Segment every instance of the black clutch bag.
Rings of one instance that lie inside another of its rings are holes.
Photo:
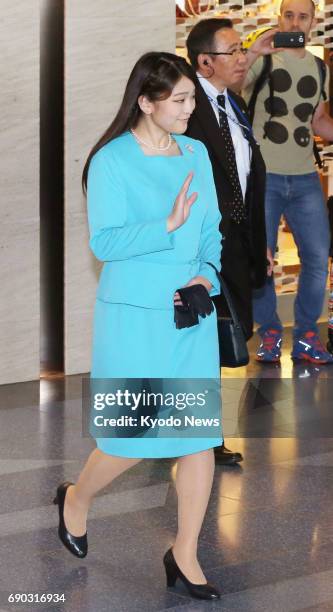
[[[243,331],[233,304],[231,295],[227,286],[221,275],[213,264],[206,262],[214,269],[220,283],[221,288],[221,292],[224,296],[230,313],[230,317],[222,317],[218,316],[218,332],[220,359],[220,366],[234,368],[243,366],[249,364],[249,355]]]

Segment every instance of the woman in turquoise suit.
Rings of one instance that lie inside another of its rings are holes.
[[[130,76],[121,106],[115,119],[89,155],[83,174],[83,185],[87,187],[90,246],[96,257],[104,263],[98,286],[94,320],[92,379],[134,378],[167,379],[218,379],[220,375],[216,318],[216,312],[200,318],[198,324],[178,330],[174,318],[174,307],[182,304],[178,288],[202,285],[211,296],[219,293],[219,284],[210,262],[219,268],[221,251],[220,218],[211,166],[206,149],[202,143],[182,135],[195,105],[194,74],[185,60],[172,54],[152,52],[140,57]],[[119,475],[144,458],[178,457],[176,483],[178,498],[178,530],[174,546],[164,556],[168,586],[173,586],[179,577],[192,596],[203,599],[217,599],[220,595],[216,588],[207,582],[197,559],[197,542],[209,499],[214,471],[214,448],[222,443],[222,433],[219,427],[215,436],[190,438],[116,437],[97,437],[97,448],[92,452],[75,485],[67,482],[58,487],[55,503],[59,505],[59,536],[66,547],[79,558],[87,554],[86,518],[92,498]]]

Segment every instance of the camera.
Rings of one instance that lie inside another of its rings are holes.
[[[273,42],[275,48],[279,48],[283,47],[288,48],[299,48],[305,46],[305,34],[300,31],[298,32],[278,32],[274,35]]]

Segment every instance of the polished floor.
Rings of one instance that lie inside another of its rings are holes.
[[[210,610],[249,612],[333,611],[333,366],[293,366],[289,358],[290,338],[285,343],[281,366],[259,366],[253,362],[241,371],[225,371],[223,378],[223,410],[228,446],[243,453],[244,461],[241,466],[230,468],[217,466],[211,500],[200,540],[199,556],[206,576],[222,590],[222,599],[215,604],[191,600],[183,589],[166,590],[162,562],[163,553],[172,544],[176,527],[175,464],[173,460],[146,460],[119,478],[95,500],[88,524],[90,552],[85,560],[77,560],[64,549],[57,539],[57,510],[52,501],[57,484],[66,479],[75,479],[94,442],[81,436],[81,376],[76,376],[0,387],[0,612],[11,610],[65,612],[194,612]],[[65,603],[32,603],[8,604],[10,593],[64,594]]]

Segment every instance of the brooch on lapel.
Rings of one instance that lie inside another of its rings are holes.
[[[189,152],[194,153],[194,149],[193,149],[192,145],[188,144],[186,144],[185,147]]]

